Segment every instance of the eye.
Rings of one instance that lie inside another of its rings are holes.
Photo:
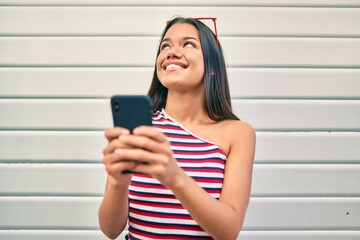
[[[196,45],[196,44],[192,42],[188,41],[184,43],[184,47],[194,47],[195,49]]]
[[[162,44],[160,49],[162,50],[166,49],[170,49],[170,45],[166,43]]]

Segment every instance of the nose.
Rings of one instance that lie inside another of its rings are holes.
[[[177,58],[181,58],[181,54],[174,48],[173,48],[168,52],[167,57],[167,59]]]

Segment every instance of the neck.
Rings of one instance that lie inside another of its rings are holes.
[[[197,94],[197,95],[185,93],[175,93],[169,91],[168,93],[166,106],[165,110],[168,114],[181,123],[186,125],[189,124],[197,124],[211,121],[205,109],[204,94]]]

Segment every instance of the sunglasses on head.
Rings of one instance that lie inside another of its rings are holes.
[[[209,20],[213,21],[214,27],[214,31],[217,44],[218,42],[218,38],[217,27],[216,22],[217,18],[215,17],[199,17],[195,18],[192,18],[199,21],[208,20]],[[165,23],[168,24],[172,21],[170,20]]]

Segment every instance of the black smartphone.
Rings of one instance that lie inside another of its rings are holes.
[[[149,96],[141,95],[116,95],[111,97],[111,106],[114,126],[122,127],[129,129],[131,133],[135,127],[143,125],[152,126],[152,114],[151,99]]]
[[[111,97],[111,106],[113,121],[115,127],[122,127],[128,129],[132,133],[134,129],[139,126],[145,125],[150,126],[152,125],[152,112],[151,99],[149,96],[141,95],[116,95]],[[135,172],[126,170],[121,173],[126,174],[131,174]]]

